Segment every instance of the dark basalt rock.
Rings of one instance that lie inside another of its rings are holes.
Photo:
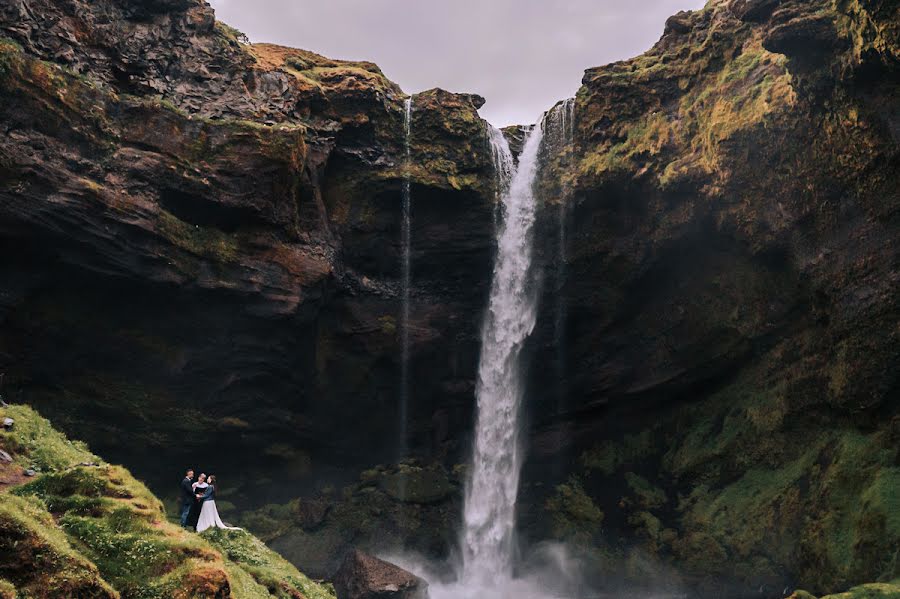
[[[265,44],[247,45],[202,2],[41,1],[0,5],[0,117],[8,133],[0,141],[0,246],[9,258],[0,267],[0,368],[21,395],[116,461],[126,462],[153,484],[167,485],[169,464],[200,460],[210,468],[252,471],[258,464],[285,498],[311,473],[366,467],[395,455],[383,439],[395,437],[399,378],[399,213],[404,166],[403,94],[373,63],[334,61],[310,52]],[[493,241],[494,182],[478,96],[434,90],[416,96],[413,133],[415,220],[413,227],[412,358],[417,394],[440,398],[440,407],[422,400],[411,409],[412,445],[433,449],[427,426],[439,408],[456,431],[470,420],[480,310],[487,290]],[[238,501],[254,505],[266,494],[234,483]],[[445,438],[435,451],[462,451]]]
[[[348,554],[334,578],[333,582],[338,599],[428,599],[427,583],[423,580],[395,565],[355,550]]]
[[[412,546],[437,559],[447,558],[460,520],[462,475],[472,421],[480,323],[490,282],[496,194],[479,97],[434,89],[413,97],[411,167],[405,164],[402,91],[369,62],[334,61],[311,52],[265,44],[247,45],[201,1],[19,0],[0,4],[0,324],[0,371],[6,373],[4,392],[37,405],[62,426],[162,490],[171,489],[172,463],[228,470],[232,499],[275,547],[312,574],[330,575],[348,547]],[[525,540],[561,539],[588,550],[597,577],[658,558],[708,595],[740,596],[801,581],[813,591],[842,590],[854,583],[896,578],[898,406],[898,215],[900,35],[895,3],[873,0],[714,0],[703,10],[674,16],[656,46],[637,58],[587,70],[576,101],[573,146],[547,149],[536,235],[542,299],[537,327],[528,347],[527,448],[519,521]],[[399,436],[400,192],[409,173],[413,196],[409,440]],[[402,444],[429,466],[391,468]],[[514,153],[524,140],[523,128],[505,129]]]
[[[551,157],[540,186],[544,202],[537,222],[538,256],[545,275],[541,313],[533,339],[527,413],[533,416],[520,519],[532,538],[555,537],[612,551],[635,542],[642,560],[648,554],[673,565],[701,595],[777,596],[786,585],[798,583],[818,593],[838,592],[853,584],[900,575],[887,556],[900,531],[880,524],[891,520],[889,503],[837,499],[864,496],[900,498],[896,472],[897,388],[897,280],[900,145],[895,134],[899,79],[895,14],[875,5],[782,1],[771,11],[735,15],[735,7],[751,3],[711,2],[700,12],[678,15],[654,49],[635,59],[588,70],[577,98],[573,149]],[[614,570],[597,558],[595,571]],[[603,528],[586,526],[602,515]],[[839,524],[833,514],[849,514]]]
[[[776,8],[781,4],[782,0],[733,0],[730,5],[730,9],[735,16],[742,20],[749,21],[761,21],[769,17]]]
[[[763,40],[763,45],[767,50],[805,61],[811,61],[820,59],[847,41],[841,39],[837,30],[833,15],[829,14],[795,17],[771,29]]]

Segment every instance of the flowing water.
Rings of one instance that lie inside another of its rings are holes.
[[[487,125],[488,139],[495,176],[495,187],[496,193],[494,214],[494,225],[496,230],[499,224],[499,217],[502,207],[503,198],[508,191],[515,167],[515,163],[508,142],[502,132],[494,126]]]
[[[523,454],[520,437],[520,413],[524,390],[521,360],[522,349],[536,325],[538,294],[532,269],[536,208],[535,185],[543,157],[558,156],[554,140],[549,138],[543,150],[544,136],[561,136],[564,143],[571,145],[573,103],[563,103],[529,132],[516,168],[505,136],[492,127],[488,132],[501,208],[497,232],[497,249],[488,306],[483,323],[477,387],[477,415],[472,459],[465,496],[461,565],[456,571],[456,581],[446,582],[443,570],[404,555],[384,557],[424,576],[430,583],[429,591],[432,599],[564,599],[602,597],[585,586],[581,562],[562,545],[547,544],[530,548],[523,556],[516,555],[515,525],[516,505]],[[561,208],[559,260],[565,262],[565,211]],[[639,594],[643,598],[676,596]]]
[[[401,312],[400,325],[401,347],[401,370],[399,420],[399,459],[403,459],[407,453],[408,433],[408,413],[410,401],[409,364],[409,331],[411,268],[411,155],[410,147],[412,107],[412,95],[405,100],[404,113],[404,146],[405,152],[404,175],[402,187],[401,252]]]
[[[484,320],[476,393],[478,411],[470,476],[466,492],[464,514],[462,583],[468,588],[486,588],[512,579],[513,567],[515,507],[522,459],[518,420],[523,392],[519,358],[524,344],[536,324],[537,294],[529,288],[533,249],[533,228],[536,207],[534,184],[544,127],[537,125],[529,134],[515,171],[503,196],[503,217],[498,230],[498,245],[488,309]],[[512,163],[508,146],[501,136],[496,141],[496,149],[503,157],[501,162],[504,168]]]

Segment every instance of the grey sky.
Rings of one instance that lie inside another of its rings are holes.
[[[704,0],[210,0],[219,19],[245,32],[253,42],[270,42],[311,50],[333,58],[374,61],[408,93],[438,87],[453,91],[479,93],[488,100],[480,114],[496,125],[533,122],[539,114],[560,99],[573,95],[579,86],[584,69],[637,55],[650,47],[661,35],[666,18],[677,11],[701,8]]]

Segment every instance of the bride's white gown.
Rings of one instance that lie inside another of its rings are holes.
[[[219,515],[214,499],[208,499],[203,502],[196,529],[198,533],[212,527],[221,528],[231,530],[241,530],[237,527],[230,527],[224,524]]]

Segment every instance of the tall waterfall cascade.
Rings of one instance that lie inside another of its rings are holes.
[[[413,100],[411,96],[404,101],[404,174],[402,188],[401,244],[401,311],[400,326],[401,356],[399,424],[399,458],[403,459],[407,450],[408,424],[408,415],[410,399],[409,360],[409,331],[411,268],[411,153],[410,142],[412,127],[412,118]]]
[[[536,323],[538,294],[530,288],[536,203],[534,187],[544,129],[540,123],[529,133],[517,167],[513,169],[509,147],[502,135],[492,135],[493,146],[499,157],[501,179],[505,168],[512,174],[502,197],[502,218],[497,231],[497,250],[488,307],[483,324],[477,386],[477,417],[472,462],[465,496],[462,582],[465,587],[490,587],[512,579],[514,546],[515,512],[522,458],[519,415],[524,390],[520,362],[521,351]]]

